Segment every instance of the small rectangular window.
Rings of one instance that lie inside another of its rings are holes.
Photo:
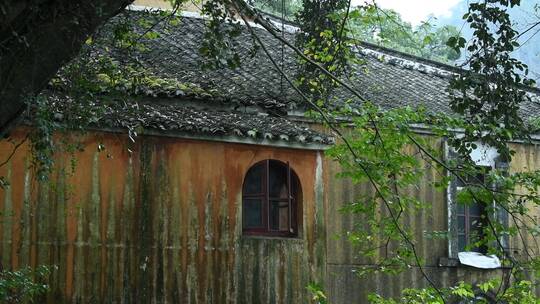
[[[485,246],[476,246],[475,243],[479,242],[484,236],[484,229],[486,225],[486,220],[488,215],[484,203],[473,200],[463,203],[453,202],[457,205],[455,209],[457,222],[458,250],[459,252],[468,251],[474,251],[483,253],[487,253]],[[482,172],[472,176],[463,176],[460,178],[455,177],[455,182],[457,186],[455,190],[457,196],[462,191],[469,191],[466,187],[474,186],[478,187],[485,186],[486,179],[486,175],[491,168],[487,167],[477,167]]]
[[[448,214],[448,225],[449,239],[448,244],[449,248],[448,253],[450,258],[458,258],[458,252],[473,251],[483,253],[487,252],[486,246],[479,246],[478,242],[485,239],[485,233],[489,231],[489,221],[496,221],[504,225],[508,225],[507,215],[505,211],[497,207],[496,202],[475,201],[489,198],[483,194],[475,195],[470,192],[463,192],[461,191],[477,190],[486,187],[490,189],[497,187],[497,185],[490,182],[488,177],[493,170],[504,170],[508,168],[508,163],[501,159],[501,158],[495,149],[480,143],[476,143],[476,148],[470,153],[470,158],[477,167],[475,174],[463,174],[458,178],[453,173],[447,172],[452,179],[447,190]],[[463,172],[464,168],[460,166],[460,157],[450,146],[445,146],[446,159],[455,161],[452,163],[457,163],[453,172]],[[503,235],[501,237],[500,244],[507,244],[508,242]]]

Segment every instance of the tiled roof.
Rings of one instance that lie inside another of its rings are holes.
[[[447,91],[450,79],[459,69],[454,67],[394,51],[366,43],[362,43],[361,55],[365,60],[365,69],[356,71],[357,77],[354,86],[358,91],[363,93],[367,98],[383,108],[395,108],[405,106],[415,107],[421,105],[432,112],[452,113],[449,105],[450,101]],[[526,118],[540,117],[540,90],[531,87],[529,94],[531,100],[522,102],[521,114]]]
[[[229,69],[201,70],[201,63],[206,60],[199,52],[205,29],[205,20],[201,18],[183,17],[180,23],[173,25],[162,23],[155,29],[160,33],[160,37],[146,41],[149,51],[138,53],[136,58],[156,74],[162,77],[168,77],[195,84],[205,89],[212,90],[229,102],[247,105],[258,105],[264,108],[285,108],[292,109],[300,107],[303,103],[299,96],[286,83],[262,50],[258,51],[253,57],[250,53],[254,42],[248,30],[244,29],[235,42],[235,46],[242,59],[241,67],[233,70]],[[446,91],[449,79],[457,69],[453,67],[362,42],[358,56],[364,60],[364,64],[353,66],[355,76],[352,85],[367,99],[385,109],[400,107],[407,105],[414,107],[422,105],[429,109],[450,113],[448,95]],[[292,51],[263,29],[256,27],[254,29],[274,58],[293,80],[297,69],[297,58]],[[536,90],[533,94],[534,104],[524,104],[523,114],[527,116],[536,116],[540,114],[540,106],[535,104],[540,102],[540,91]],[[335,93],[340,100],[351,98],[351,94],[342,89]],[[282,35],[290,41],[294,41],[294,34],[288,29]],[[140,14],[138,18],[149,18]]]
[[[114,118],[113,125],[121,127],[133,119],[140,120],[143,126],[160,130],[178,131],[196,134],[247,136],[308,143],[330,143],[332,139],[286,117],[287,111],[304,109],[302,100],[287,84],[261,49],[252,55],[254,41],[245,27],[233,44],[242,59],[242,65],[235,69],[223,68],[210,70],[201,68],[205,59],[199,52],[205,30],[205,19],[198,17],[184,17],[177,23],[160,22],[153,30],[160,34],[157,38],[140,40],[148,47],[143,51],[132,50],[128,53],[112,48],[111,55],[120,63],[137,62],[152,74],[160,78],[176,80],[181,83],[188,83],[202,92],[211,92],[211,94],[191,95],[174,88],[166,88],[141,91],[146,95],[163,97],[174,101],[166,105],[158,103],[146,103],[138,117],[129,117],[120,110]],[[448,95],[446,91],[450,75],[455,72],[455,68],[363,43],[358,56],[364,59],[365,64],[353,66],[355,77],[353,87],[370,101],[384,109],[421,105],[432,111],[450,113]],[[290,77],[294,78],[297,65],[294,54],[266,31],[256,27],[255,31],[275,59]],[[522,114],[527,117],[536,117],[540,115],[540,98],[538,92],[532,91],[533,101],[523,104]],[[135,19],[148,19],[155,23],[160,17],[143,12],[127,11],[127,17]],[[336,100],[350,99],[352,95],[342,89],[336,92]],[[114,19],[105,26],[104,33],[120,19],[125,15]],[[282,35],[291,42],[294,38],[294,33],[287,31]],[[112,111],[104,122],[111,122]],[[178,102],[186,99],[198,104]],[[255,108],[260,114],[253,113]]]
[[[333,144],[333,138],[327,135],[319,133],[300,123],[284,117],[274,117],[264,113],[234,111],[221,109],[207,109],[191,106],[184,106],[159,102],[134,102],[130,104],[119,102],[100,106],[103,110],[95,124],[99,127],[140,130],[140,128],[162,132],[173,133],[180,135],[198,135],[220,137],[230,137],[247,138],[251,142],[264,141],[268,142],[279,141],[283,143],[312,144],[319,146]],[[70,97],[58,94],[48,93],[49,105],[55,112],[55,118],[60,121],[64,120],[63,109],[67,108],[66,103],[73,102]]]
[[[294,108],[294,104],[299,101],[293,90],[282,80],[279,73],[261,50],[252,55],[254,42],[246,27],[241,33],[239,37],[235,39],[235,48],[241,59],[241,65],[235,69],[224,68],[212,69],[203,69],[202,65],[207,60],[199,52],[206,28],[204,18],[183,17],[178,24],[172,25],[165,22],[159,24],[154,30],[159,33],[159,38],[140,41],[149,47],[144,51],[131,54],[130,58],[125,58],[121,52],[117,53],[119,61],[135,59],[151,72],[159,77],[176,79],[182,82],[192,83],[204,89],[213,91],[223,102],[235,105],[258,106],[265,108],[281,109]],[[262,29],[255,29],[262,38],[268,45],[275,58],[281,57],[281,44]],[[296,71],[295,56],[284,47],[284,69],[292,75]],[[153,18],[140,12],[129,12],[137,18]],[[288,39],[293,39],[292,34],[286,33]],[[159,17],[154,17],[153,22],[157,21]]]

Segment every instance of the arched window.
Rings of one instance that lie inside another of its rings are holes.
[[[275,160],[264,160],[252,166],[248,171],[244,180],[242,202],[243,200],[243,233],[249,235],[290,236],[295,236],[298,234],[299,202],[301,190],[299,181],[297,176],[287,163]]]

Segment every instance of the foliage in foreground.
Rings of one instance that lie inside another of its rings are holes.
[[[375,295],[370,298],[377,303],[451,303],[455,300],[470,302],[488,301],[487,291],[493,292],[493,301],[504,303],[536,303],[537,299],[530,292],[531,283],[540,272],[540,257],[523,240],[525,236],[538,236],[538,227],[531,215],[540,209],[540,171],[508,167],[515,153],[510,143],[517,141],[527,141],[533,129],[519,111],[522,104],[530,98],[525,90],[535,82],[527,78],[527,66],[512,57],[510,53],[520,46],[516,38],[520,36],[513,28],[507,11],[521,1],[494,0],[472,3],[464,19],[474,31],[475,36],[469,44],[463,37],[449,37],[447,45],[458,53],[465,48],[469,53],[468,70],[455,75],[448,89],[453,116],[411,108],[383,109],[371,104],[352,88],[346,88],[355,96],[343,107],[335,107],[333,100],[323,98],[336,87],[342,85],[335,77],[351,77],[338,52],[331,52],[332,57],[329,64],[323,50],[311,51],[309,40],[306,48],[312,59],[336,75],[331,77],[322,69],[315,69],[300,80],[311,85],[313,103],[325,109],[317,109],[321,117],[340,137],[341,142],[328,152],[329,156],[339,162],[343,170],[340,176],[372,189],[348,204],[343,212],[355,215],[356,223],[353,229],[344,234],[370,266],[358,269],[357,274],[361,276],[376,273],[399,274],[412,268],[419,270],[430,288],[404,291],[402,302],[384,299]],[[480,250],[488,255],[495,254],[503,260],[503,265],[512,269],[504,273],[503,280],[512,284],[499,285],[490,282],[474,287],[465,283],[449,288],[441,286],[424,268],[425,260],[419,239],[429,238],[457,239],[457,234],[450,226],[448,231],[425,231],[419,234],[410,224],[415,216],[433,207],[433,202],[424,200],[418,193],[419,188],[426,187],[444,191],[458,181],[461,185],[455,201],[458,207],[477,204],[485,211],[474,224],[477,229],[466,245],[465,251]],[[481,145],[497,149],[496,165],[487,169],[478,165],[470,156]],[[342,39],[336,35],[350,30],[313,28],[315,32],[308,35],[330,39]],[[522,240],[520,256],[509,253],[507,239]],[[336,20],[336,12],[327,16],[329,26],[347,24]],[[414,126],[420,125],[435,136],[420,136]],[[482,296],[475,288],[486,294],[486,299],[474,299]],[[341,125],[337,122],[344,117],[348,119]],[[443,149],[441,140],[445,142],[447,149]],[[334,64],[341,68],[331,70]]]
[[[307,287],[308,292],[310,293],[312,297],[311,299],[313,303],[320,304],[328,304],[327,297],[324,292],[322,285],[321,285],[317,283],[309,283]]]
[[[18,270],[12,271],[5,270],[0,272],[0,303],[34,303],[37,297],[46,294],[49,290],[49,286],[46,282],[53,268],[45,266],[39,266],[34,269],[27,267]]]
[[[488,304],[493,303],[516,304],[535,304],[540,303],[540,299],[535,296],[532,290],[532,283],[529,281],[521,281],[514,284],[505,289],[501,288],[500,280],[492,280],[485,283],[475,286],[462,282],[458,285],[453,287],[436,290],[432,288],[418,289],[406,289],[402,291],[402,296],[400,300],[388,299],[375,294],[369,296],[370,303],[375,304],[442,304],[447,303],[446,300],[451,299],[452,303],[467,303]]]

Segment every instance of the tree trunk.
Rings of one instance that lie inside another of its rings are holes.
[[[39,93],[60,68],[76,55],[87,38],[104,22],[124,9],[132,0],[0,0],[0,139],[20,119],[27,106],[27,101]]]

